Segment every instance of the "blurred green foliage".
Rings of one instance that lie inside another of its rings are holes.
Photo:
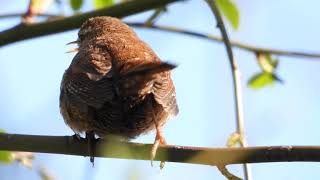
[[[216,0],[217,5],[219,9],[226,18],[230,23],[231,25],[234,29],[238,29],[240,22],[240,13],[235,3],[231,0]]]
[[[97,10],[98,9],[110,6],[114,4],[115,3],[114,0],[94,0],[93,3],[94,1],[94,6]]]
[[[70,0],[70,5],[73,10],[76,11],[80,10],[80,8],[81,8],[83,4],[83,0]]]

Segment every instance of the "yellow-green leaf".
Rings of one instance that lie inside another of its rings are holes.
[[[83,4],[83,0],[70,0],[70,4],[71,8],[75,11],[77,11],[81,8]]]
[[[263,73],[259,73],[253,76],[248,82],[248,86],[254,89],[259,89],[264,87],[268,85],[272,85],[274,84],[276,80],[272,74],[267,72],[261,72]]]
[[[258,63],[260,67],[264,72],[273,73],[276,69],[278,65],[278,61],[279,62],[277,59],[273,59],[271,55],[268,53],[257,53],[257,57]]]
[[[31,0],[30,2],[30,6],[29,8],[33,10],[34,13],[44,13],[47,9],[54,1],[50,0]]]
[[[219,9],[222,13],[227,19],[230,23],[231,25],[234,29],[238,29],[240,20],[240,13],[235,3],[231,0],[216,0],[217,5]]]
[[[10,163],[14,161],[14,159],[11,152],[9,151],[0,151],[0,162],[3,163]],[[0,133],[5,133],[5,130],[0,128]]]
[[[6,131],[4,129],[0,128],[0,133],[6,133]]]
[[[227,141],[227,147],[235,147],[236,145],[241,143],[242,139],[241,135],[238,133],[234,133],[230,135]]]
[[[8,164],[13,162],[14,160],[14,159],[11,152],[9,151],[0,151],[0,161],[1,163],[5,163]]]
[[[94,6],[97,10],[98,9],[110,6],[114,4],[114,0],[94,0]]]
[[[54,180],[57,178],[51,174],[52,173],[48,171],[48,169],[43,166],[41,166],[38,170],[38,174],[40,175],[41,179],[42,180]]]

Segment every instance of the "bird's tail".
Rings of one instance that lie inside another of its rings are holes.
[[[165,62],[160,62],[155,63],[149,63],[141,65],[138,67],[133,69],[124,75],[125,78],[133,76],[140,76],[157,74],[162,72],[169,71],[177,67],[177,65],[171,63]]]

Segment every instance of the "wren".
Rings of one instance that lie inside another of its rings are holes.
[[[170,71],[177,66],[161,61],[156,54],[145,42],[141,41],[134,31],[127,25],[120,20],[116,18],[104,16],[91,18],[84,22],[78,33],[78,39],[72,43],[78,43],[77,53],[73,59],[71,64],[65,72],[61,83],[60,102],[60,110],[66,124],[77,134],[84,132],[89,136],[90,134],[89,143],[95,135],[103,138],[109,135],[116,136],[129,140],[154,129],[156,130],[155,142],[151,151],[151,159],[155,158],[156,150],[160,144],[165,144],[165,140],[161,132],[162,127],[170,117],[177,115],[178,109],[174,84],[171,78]]]

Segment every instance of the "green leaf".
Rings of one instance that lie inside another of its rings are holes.
[[[94,6],[97,10],[98,9],[110,6],[114,4],[114,0],[94,0]]]
[[[274,84],[276,80],[274,75],[270,73],[266,72],[262,72],[262,73],[255,74],[248,82],[248,86],[254,89],[260,89],[268,85],[272,85]]]
[[[81,8],[83,4],[83,0],[70,0],[70,4],[71,8],[75,11],[77,11]]]
[[[217,5],[219,9],[222,13],[227,19],[230,23],[231,25],[234,29],[238,29],[239,25],[240,17],[240,13],[235,3],[231,0],[216,0]]]
[[[271,55],[268,53],[257,53],[257,57],[258,63],[261,69],[265,72],[267,72],[273,74],[277,67],[279,62],[277,59],[273,59]]]

